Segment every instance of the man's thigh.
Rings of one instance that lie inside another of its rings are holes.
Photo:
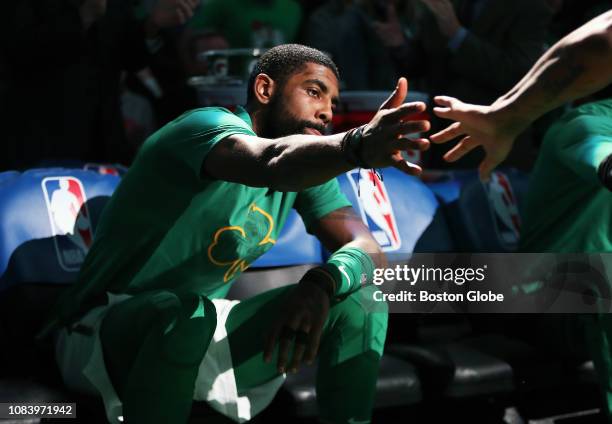
[[[205,344],[205,334],[200,338],[184,337],[180,340],[174,335],[176,328],[186,321],[201,307],[200,303],[205,302],[206,306],[201,308],[208,312],[200,314],[207,320],[194,327],[191,336],[200,333],[199,329],[206,329],[205,333],[213,334],[216,321],[214,307],[210,301],[192,293],[177,293],[167,290],[160,290],[140,293],[111,307],[103,321],[100,334],[105,359],[111,379],[118,387],[120,392],[139,355],[143,354],[142,350],[146,343],[150,343],[152,337],[159,339],[157,355],[163,355],[165,345],[171,345],[173,355],[189,362],[199,361],[199,357],[204,355],[201,345]]]

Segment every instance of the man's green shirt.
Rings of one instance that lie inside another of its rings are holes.
[[[255,260],[273,246],[291,209],[296,208],[308,228],[316,220],[341,207],[350,206],[350,202],[341,192],[336,180],[298,192],[281,192],[208,178],[201,173],[203,161],[216,143],[235,133],[254,135],[249,115],[240,107],[235,114],[223,108],[204,108],[187,112],[158,131],[145,142],[129,171],[124,177],[104,210],[96,232],[94,243],[83,264],[78,281],[60,303],[59,315],[64,322],[87,309],[88,302],[110,291],[116,293],[137,293],[147,290],[168,288],[193,292],[212,297],[222,297],[228,292],[231,282]]]
[[[612,98],[587,104],[570,111],[561,117],[547,132],[542,144],[541,151],[530,180],[530,188],[527,198],[524,224],[520,250],[526,252],[612,252],[612,193],[602,185],[597,176],[598,167],[605,158],[612,153]]]

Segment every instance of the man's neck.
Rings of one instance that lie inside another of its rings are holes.
[[[244,108],[245,108],[251,119],[253,132],[259,136],[261,134],[263,118],[263,110],[255,108],[247,104]]]

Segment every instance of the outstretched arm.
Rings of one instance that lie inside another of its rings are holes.
[[[355,158],[371,167],[382,167],[393,166],[409,174],[417,174],[421,171],[420,167],[406,162],[401,155],[401,150],[428,148],[429,142],[424,139],[407,139],[405,134],[429,130],[429,121],[409,121],[411,115],[424,111],[426,104],[419,102],[402,104],[407,93],[407,81],[401,77],[397,87],[372,120],[362,128],[362,135],[354,134],[351,138],[355,143],[350,142],[343,146],[344,133],[330,136],[302,135],[293,135],[276,139],[268,139],[241,134],[232,135],[217,143],[206,157],[203,166],[203,174],[222,180],[258,187],[269,187],[281,191],[300,191],[309,187],[321,184],[340,174],[361,165],[355,162]]]
[[[460,136],[464,136],[460,142],[444,156],[447,161],[456,161],[477,146],[482,146],[486,152],[486,156],[480,167],[481,178],[487,179],[491,171],[506,158],[516,137],[533,122],[545,113],[567,102],[594,92],[612,83],[612,10],[595,18],[562,39],[546,52],[516,86],[489,106],[471,105],[450,97],[438,96],[434,100],[440,107],[433,108],[437,116],[457,121],[445,129],[431,136],[431,141],[435,143],[443,143]]]

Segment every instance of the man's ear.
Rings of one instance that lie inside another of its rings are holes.
[[[260,104],[269,104],[272,97],[274,93],[275,87],[275,81],[265,73],[261,73],[256,76],[253,89],[255,97]]]

